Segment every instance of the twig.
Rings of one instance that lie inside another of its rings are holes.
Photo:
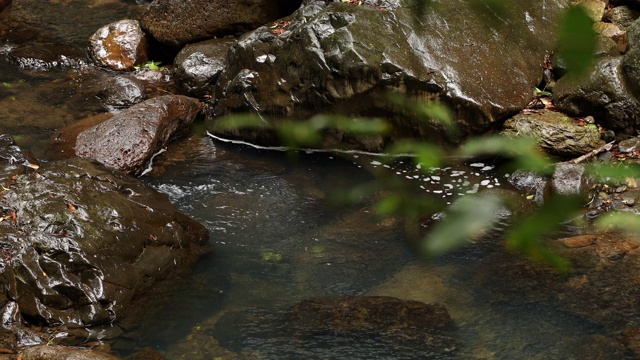
[[[612,147],[615,141],[616,140],[614,140],[600,147],[577,158],[568,161],[562,162],[560,163],[572,163],[576,164],[581,162],[605,151],[609,151]]]

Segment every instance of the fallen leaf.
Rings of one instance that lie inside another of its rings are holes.
[[[73,213],[74,213],[78,210],[77,209],[74,205],[70,203],[66,203],[66,205],[69,211]]]

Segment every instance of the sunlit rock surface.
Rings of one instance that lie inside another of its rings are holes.
[[[567,1],[546,1],[544,7],[537,1],[505,2],[505,14],[474,8],[472,1],[433,1],[422,16],[416,17],[409,0],[381,1],[358,5],[340,2],[310,2],[290,16],[243,35],[228,53],[229,66],[221,75],[217,92],[216,115],[238,112],[258,112],[264,115],[284,115],[303,118],[319,112],[338,113],[354,116],[383,116],[396,119],[394,136],[433,137],[437,124],[412,120],[400,115],[404,110],[388,101],[388,91],[397,91],[418,99],[434,99],[446,104],[453,110],[458,123],[465,134],[482,132],[521,110],[531,99],[531,89],[539,83],[545,52],[553,48],[556,22]]]
[[[148,50],[146,36],[142,30],[138,21],[134,20],[122,20],[104,26],[96,31],[89,39],[89,55],[98,66],[106,67],[112,70],[120,71],[133,70],[135,65],[143,64],[148,60],[147,55]]]

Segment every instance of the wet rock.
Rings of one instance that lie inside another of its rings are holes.
[[[48,326],[69,325],[80,327],[111,323],[131,310],[132,301],[146,295],[157,282],[181,272],[201,253],[208,234],[204,227],[177,211],[166,198],[135,179],[112,173],[93,163],[78,158],[63,162],[50,162],[38,169],[38,173],[22,170],[4,180],[8,189],[0,204],[5,219],[0,227],[4,260],[0,274],[3,293],[7,300],[2,310],[5,327],[10,318],[11,327],[19,327],[22,321]]]
[[[629,153],[634,152],[640,150],[640,137],[634,137],[622,141],[618,144],[618,148],[620,152],[625,153]]]
[[[81,157],[94,159],[108,167],[130,174],[139,174],[144,171],[144,167],[154,154],[169,142],[174,137],[187,130],[200,110],[201,105],[197,100],[183,96],[167,95],[143,102],[119,113],[110,119],[90,129],[84,131],[78,135],[75,147],[75,154]]]
[[[616,25],[622,29],[628,28],[640,16],[639,12],[627,6],[617,6],[612,8],[606,12],[603,18],[604,21],[608,21]]]
[[[176,50],[189,43],[212,38],[238,34],[254,29],[268,22],[276,20],[293,12],[300,4],[301,0],[287,0],[276,2],[265,0],[234,0],[230,1],[210,0],[182,1],[156,0],[148,7],[141,20],[144,29],[160,42]]]
[[[134,70],[135,65],[144,63],[148,60],[147,53],[147,42],[145,34],[142,30],[138,21],[134,20],[122,20],[104,26],[94,33],[89,39],[89,55],[98,66],[106,67],[112,70],[121,71],[129,71]]]
[[[227,54],[230,47],[236,41],[233,39],[215,39],[185,46],[178,54],[174,62],[175,70],[175,78],[182,90],[188,94],[197,97],[203,97],[206,93],[210,95],[214,93],[213,87],[216,83],[219,76],[227,65]]]
[[[103,83],[99,92],[98,95],[104,107],[108,110],[126,108],[136,104],[144,100],[145,96],[145,88],[142,82],[133,76],[118,76],[109,78]]]
[[[508,181],[517,189],[526,193],[534,195],[533,199],[538,205],[542,205],[544,202],[545,195],[550,189],[548,179],[535,173],[517,170],[510,176]]]
[[[591,75],[577,82],[565,77],[561,78],[554,89],[555,104],[559,111],[566,113],[571,116],[590,115],[594,116],[603,127],[612,129],[621,134],[631,133],[632,129],[640,127],[640,107],[632,92],[627,88],[622,69],[623,62],[621,57],[611,57],[598,60]],[[631,49],[624,58],[626,69],[627,58],[632,51]],[[626,76],[629,76],[629,71],[625,69]]]
[[[588,15],[594,22],[598,22],[602,20],[605,11],[606,3],[600,0],[580,0],[576,2],[585,10]]]
[[[616,25],[611,23],[603,22],[596,22],[593,27],[596,33],[607,38],[611,39],[616,43],[618,51],[622,54],[626,52],[628,48],[627,32],[621,29]]]
[[[27,348],[21,352],[21,359],[26,360],[119,360],[120,358],[103,352],[91,350],[66,347],[62,346],[48,345],[42,345]]]
[[[82,119],[61,129],[52,136],[50,143],[52,150],[51,158],[55,160],[60,160],[76,156],[74,149],[78,135],[84,131],[96,126],[101,123],[111,118],[115,114],[109,113],[104,113]]]
[[[544,110],[540,112],[522,112],[514,117],[505,122],[503,133],[510,136],[527,136],[532,137],[541,148],[546,152],[555,155],[573,157],[585,154],[600,147],[605,144],[603,140],[601,140],[599,131],[595,125],[578,126],[572,119],[561,113]]]
[[[585,170],[584,166],[578,164],[562,163],[555,166],[551,182],[553,191],[560,195],[573,195],[582,194],[587,188],[588,181],[585,174]]]
[[[558,240],[562,243],[567,247],[572,248],[577,248],[589,246],[595,244],[597,240],[597,236],[593,235],[580,235],[575,237],[565,238]]]
[[[624,345],[618,340],[602,335],[592,335],[587,337],[579,348],[576,354],[577,358],[585,360],[596,360],[608,358],[613,359],[628,359],[629,357]]]
[[[513,15],[501,20],[473,10],[470,1],[443,1],[429,10],[417,25],[410,9],[410,1],[375,1],[376,7],[338,2],[311,2],[280,22],[265,26],[242,36],[229,52],[229,65],[220,77],[215,110],[218,115],[239,111],[259,112],[268,115],[285,115],[304,118],[320,112],[339,113],[351,116],[397,116],[396,135],[435,136],[434,129],[442,129],[435,123],[408,120],[401,109],[389,102],[387,95],[391,89],[422,99],[438,99],[452,108],[464,133],[480,132],[522,109],[530,101],[530,90],[540,79],[540,62],[546,49],[552,49],[551,25],[560,13],[563,2],[553,1],[546,6],[543,15],[537,1],[507,2],[507,11]],[[465,17],[453,16],[464,11]]]
[[[167,359],[163,356],[157,351],[151,348],[145,348],[131,355],[126,357],[125,360],[165,360]]]
[[[296,331],[309,332],[324,331],[339,332],[349,332],[373,330],[381,331],[410,330],[425,331],[446,329],[453,326],[453,322],[444,306],[437,304],[427,304],[417,301],[380,296],[367,296],[363,297],[331,297],[306,300],[292,306],[289,311]]]

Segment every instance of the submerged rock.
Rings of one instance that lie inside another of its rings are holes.
[[[218,115],[240,111],[259,112],[265,115],[307,117],[319,112],[336,113],[352,116],[381,116],[396,117],[397,138],[407,134],[424,137],[434,136],[434,129],[441,129],[440,125],[423,119],[408,120],[404,110],[387,99],[388,91],[402,92],[421,100],[428,99],[437,100],[451,107],[464,134],[483,131],[524,108],[530,99],[531,90],[540,80],[544,52],[553,48],[553,28],[564,6],[565,1],[550,1],[542,8],[537,1],[505,2],[507,17],[497,17],[485,12],[474,10],[471,1],[435,1],[421,19],[411,11],[412,0],[366,2],[362,5],[339,2],[310,2],[288,17],[243,35],[229,52],[229,65],[219,78],[216,109]]]
[[[21,359],[24,360],[119,360],[121,358],[102,352],[92,350],[72,348],[68,347],[51,345],[42,345],[28,348],[21,352]]]
[[[505,122],[503,133],[510,136],[526,136],[530,137],[546,152],[550,154],[569,157],[574,156],[580,156],[598,148],[605,144],[603,140],[601,140],[599,131],[595,125],[578,126],[572,119],[561,113],[544,110],[539,112],[522,112]]]
[[[551,180],[552,188],[558,195],[578,195],[584,193],[587,189],[588,180],[585,173],[585,167],[578,164],[563,163],[556,165]]]
[[[254,29],[264,24],[290,14],[300,5],[301,0],[284,0],[275,2],[268,0],[233,0],[229,1],[211,0],[176,1],[168,0],[155,0],[147,9],[141,20],[144,29],[160,42],[174,49],[178,49],[189,43],[211,38],[229,35],[234,35]]]
[[[195,99],[184,96],[174,95],[166,95],[143,102],[121,112],[104,122],[79,134],[75,146],[75,154],[81,157],[94,159],[106,166],[130,174],[139,174],[143,172],[145,164],[151,159],[153,155],[169,142],[172,138],[186,131],[195,118],[201,108],[201,104]]]
[[[144,63],[148,60],[147,55],[147,42],[145,34],[142,30],[138,21],[134,20],[122,20],[104,26],[98,30],[89,39],[89,55],[98,66],[106,67],[112,70],[121,71],[129,71],[134,70],[135,65]]]
[[[37,325],[84,327],[113,323],[132,310],[132,302],[148,294],[160,280],[168,279],[185,270],[203,252],[208,236],[204,227],[176,210],[169,200],[141,182],[123,175],[112,173],[94,163],[76,158],[68,161],[46,163],[35,172],[31,168],[2,161],[4,191],[0,203],[1,215],[0,230],[3,261],[0,267],[0,303],[3,325],[16,333],[29,333],[22,329],[24,322]],[[44,343],[35,334],[21,341],[23,346]]]

